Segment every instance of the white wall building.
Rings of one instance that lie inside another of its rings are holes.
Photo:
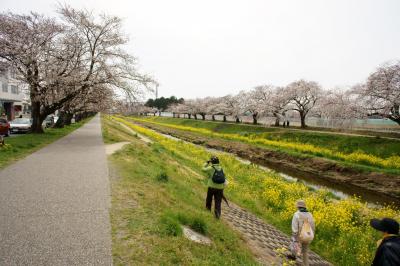
[[[26,86],[15,78],[15,72],[4,64],[0,64],[0,112],[5,112],[9,120],[12,120],[20,115],[27,116],[30,114],[30,105],[28,96],[26,93]]]

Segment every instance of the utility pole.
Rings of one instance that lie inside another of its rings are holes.
[[[155,94],[156,98],[155,98],[157,101],[158,97],[158,88],[159,84],[157,82],[156,87],[156,93],[155,91],[156,96]],[[161,116],[161,111],[159,110],[158,110],[160,118]]]

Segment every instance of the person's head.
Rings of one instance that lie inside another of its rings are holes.
[[[384,218],[380,220],[378,219],[371,219],[370,222],[371,227],[372,227],[377,230],[384,233],[385,234],[393,234],[398,235],[399,233],[399,224],[396,220],[389,218]]]
[[[301,209],[301,208],[305,209],[306,208],[306,204],[304,200],[297,200],[296,203],[296,208]]]
[[[210,158],[210,162],[213,164],[219,164],[219,158],[217,156],[213,156]]]

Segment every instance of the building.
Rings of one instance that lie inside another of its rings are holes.
[[[30,107],[29,100],[27,96],[24,84],[23,84],[15,78],[15,72],[5,64],[0,64],[0,113],[6,113],[8,120],[12,120],[20,115],[27,116],[30,114]]]

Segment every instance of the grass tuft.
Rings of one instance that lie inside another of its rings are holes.
[[[168,182],[169,178],[166,172],[162,172],[158,174],[156,178],[158,181],[163,182]]]
[[[191,222],[189,226],[195,231],[204,235],[208,234],[207,233],[207,225],[205,221],[200,217],[195,217]]]
[[[171,213],[167,213],[163,215],[160,220],[161,228],[161,233],[168,236],[181,236],[183,232],[182,228],[179,222],[174,215],[169,214]]]

